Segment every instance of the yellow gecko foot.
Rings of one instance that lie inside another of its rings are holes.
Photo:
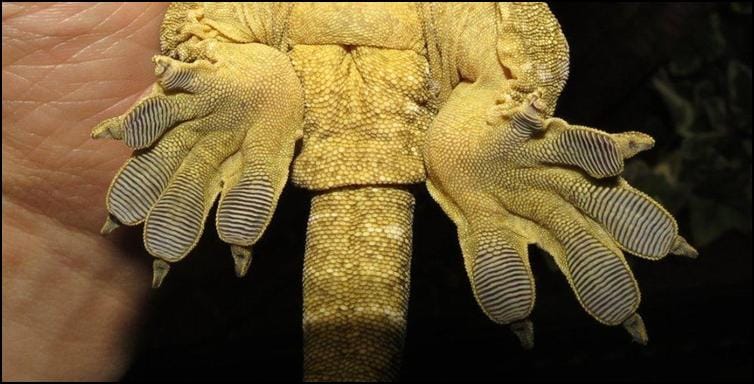
[[[209,40],[199,45],[202,55],[189,64],[166,56],[154,56],[158,83],[124,115],[104,120],[93,129],[92,137],[122,139],[126,145],[136,150],[113,180],[106,198],[109,215],[101,232],[107,235],[121,224],[134,225],[144,222],[144,242],[149,253],[155,257],[153,286],[158,287],[169,270],[169,264],[181,260],[194,247],[202,232],[207,215],[217,196],[221,194],[216,223],[220,238],[231,245],[237,275],[244,276],[251,260],[251,247],[263,232],[270,219],[287,177],[295,142],[300,134],[303,111],[302,90],[286,55],[264,45],[219,43]]]
[[[609,325],[623,324],[637,342],[644,344],[649,340],[641,318],[636,312],[641,298],[638,286],[624,258],[623,250],[647,259],[658,260],[671,253],[694,257],[697,253],[678,233],[677,224],[671,215],[656,202],[620,178],[625,159],[652,147],[654,142],[650,136],[637,132],[610,134],[545,116],[545,107],[537,90],[519,102],[495,90],[468,83],[457,86],[429,130],[425,146],[425,162],[429,174],[428,187],[432,195],[456,224],[466,267],[476,299],[486,314],[495,322],[509,324],[526,348],[533,344],[533,330],[528,318],[535,301],[534,281],[528,260],[527,245],[533,242],[552,255],[569,282],[583,308],[600,322]]]

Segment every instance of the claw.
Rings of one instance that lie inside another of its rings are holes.
[[[174,66],[171,59],[165,56],[156,55],[152,57],[152,61],[155,65],[154,73],[159,78],[159,82],[165,89],[172,90],[178,89],[182,90],[195,91],[192,89],[187,89],[190,84],[193,77],[192,74],[184,70],[182,71]]]
[[[157,55],[152,57],[152,61],[155,65],[154,71],[159,80],[159,84],[166,90],[176,90],[194,93],[200,92],[205,89],[202,82],[199,78],[202,73],[206,74],[211,70],[212,66],[207,60],[199,59],[190,63],[186,63],[178,61],[166,56]]]
[[[234,259],[235,265],[235,270],[236,276],[240,278],[246,275],[251,261],[252,256],[251,251],[249,248],[236,245],[231,245],[231,249],[232,255]]]
[[[615,141],[619,151],[625,159],[631,158],[639,152],[651,149],[655,143],[654,139],[650,136],[646,134],[638,132],[625,132],[611,135]]]
[[[526,97],[527,108],[527,112],[533,114],[537,116],[541,115],[544,111],[548,105],[542,100],[542,92],[539,88]]]
[[[152,288],[159,288],[170,269],[170,265],[166,262],[160,259],[155,259],[153,263],[153,273]]]
[[[514,126],[518,126],[522,130],[531,133],[543,130],[544,128],[544,122],[542,114],[546,106],[544,102],[541,99],[541,92],[535,91],[527,96],[524,103],[511,118]]]
[[[116,229],[121,225],[116,218],[109,214],[108,215],[105,222],[100,231],[100,234],[104,236],[109,234]]]
[[[155,65],[155,76],[159,77],[165,72],[169,65],[168,61],[166,60],[164,56],[163,56],[156,55],[152,57],[152,61]]]
[[[635,313],[632,315],[623,322],[624,327],[629,333],[632,337],[634,341],[642,345],[646,345],[648,342],[648,336],[642,317],[637,313]]]
[[[94,139],[113,138],[111,139],[121,140],[123,137],[123,128],[119,117],[114,117],[105,120],[101,122],[96,126],[93,129],[90,136]]]
[[[530,350],[534,347],[534,342],[533,323],[529,319],[525,319],[514,323],[513,322],[510,326],[511,331],[517,336],[523,349]]]
[[[698,257],[698,251],[689,244],[681,235],[677,236],[673,245],[670,252],[671,254],[687,257],[694,259]]]

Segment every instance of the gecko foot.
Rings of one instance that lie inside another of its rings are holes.
[[[273,49],[259,44],[231,44],[212,42],[200,45],[203,50],[199,58],[189,63],[162,56],[153,59],[158,80],[148,93],[123,115],[105,120],[94,128],[92,137],[120,139],[136,151],[115,177],[107,194],[108,219],[101,232],[105,235],[121,225],[144,224],[144,240],[147,251],[158,259],[155,263],[155,287],[160,285],[172,263],[181,260],[196,244],[203,230],[206,218],[216,198],[221,195],[215,224],[220,238],[231,245],[238,275],[243,276],[248,269],[251,258],[250,248],[262,234],[270,219],[287,177],[295,141],[300,133],[303,110],[300,85],[287,56]]]
[[[435,120],[428,133],[424,149],[429,191],[456,224],[466,267],[474,294],[483,311],[496,323],[509,324],[525,346],[529,345],[525,324],[533,308],[535,299],[534,279],[529,263],[527,245],[534,243],[549,253],[565,276],[583,308],[598,321],[607,325],[624,325],[636,341],[645,344],[648,338],[641,317],[636,313],[640,300],[638,285],[624,257],[624,251],[649,260],[658,260],[671,253],[693,257],[698,253],[678,234],[677,221],[659,204],[621,179],[625,160],[654,145],[654,140],[646,134],[635,132],[613,134],[546,116],[547,106],[542,103],[538,92],[534,92],[517,105],[515,99],[508,96],[498,97],[494,91],[471,84],[457,87]]]

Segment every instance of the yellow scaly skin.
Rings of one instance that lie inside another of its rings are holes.
[[[220,237],[230,245],[239,277],[247,273],[252,249],[270,219],[292,163],[292,182],[315,192],[308,226],[304,273],[304,376],[306,380],[383,380],[397,377],[404,336],[409,287],[413,196],[400,185],[426,181],[429,191],[457,226],[467,273],[480,307],[493,321],[510,325],[525,347],[533,346],[533,325],[527,318],[535,303],[534,283],[525,247],[534,242],[553,256],[587,312],[606,325],[623,324],[637,342],[647,343],[642,319],[636,312],[641,295],[621,252],[625,250],[653,261],[671,253],[696,257],[696,252],[678,234],[676,222],[661,206],[620,179],[624,159],[653,146],[651,137],[637,132],[610,134],[553,118],[554,106],[568,76],[568,46],[557,22],[545,4],[447,3],[395,4],[174,3],[167,12],[161,32],[162,55],[155,57],[157,84],[126,114],[99,123],[92,136],[120,139],[137,150],[112,182],[107,201],[110,216],[101,232],[108,233],[121,224],[134,225],[144,222],[145,248],[155,257],[153,286],[160,286],[172,263],[180,260],[194,247],[215,198],[221,194],[216,226]],[[294,157],[294,143],[303,138],[302,151]]]

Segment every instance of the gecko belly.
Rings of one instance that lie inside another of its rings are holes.
[[[433,115],[433,97],[430,85],[429,66],[425,58],[412,50],[400,50],[361,46],[357,47],[336,45],[296,45],[288,54],[302,85],[305,102],[305,115],[303,131],[303,146],[300,154],[294,161],[292,179],[295,184],[309,189],[320,190],[351,185],[418,183],[426,179],[420,147]]]

